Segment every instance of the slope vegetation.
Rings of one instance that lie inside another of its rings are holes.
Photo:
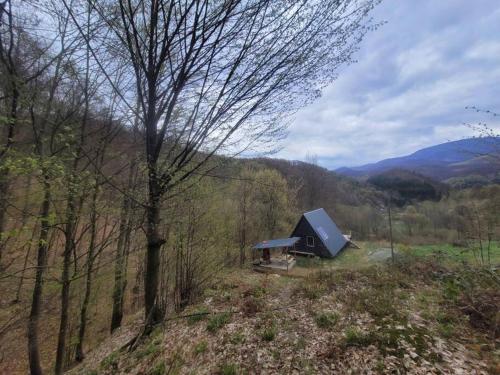
[[[133,352],[122,348],[131,335],[126,330],[98,350],[81,366],[73,370],[73,374],[105,373],[156,374],[216,374],[349,373],[485,373],[498,370],[495,366],[494,337],[498,335],[498,329],[464,309],[466,291],[459,287],[458,280],[465,277],[479,288],[488,276],[480,272],[469,272],[437,263],[430,258],[416,259],[402,259],[394,266],[384,264],[332,269],[332,263],[303,264],[301,277],[268,275],[242,271],[227,274],[209,289],[200,303],[172,318],[160,327]],[[483,289],[481,295],[498,304],[500,296],[491,287]],[[482,313],[494,318],[494,312],[482,309]]]

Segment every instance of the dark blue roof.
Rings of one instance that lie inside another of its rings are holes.
[[[252,248],[254,249],[275,248],[286,247],[290,247],[294,245],[299,239],[300,241],[300,237],[290,237],[292,238],[287,238],[270,240],[266,240],[259,243]]]
[[[348,242],[330,217],[322,207],[313,211],[307,212],[303,215],[317,234],[331,254],[332,256],[336,256]]]

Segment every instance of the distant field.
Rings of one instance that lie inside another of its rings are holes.
[[[390,245],[386,243],[372,242],[359,242],[360,249],[352,248],[346,248],[335,259],[323,259],[298,257],[297,262],[297,268],[315,269],[318,268],[337,268],[358,269],[384,262],[390,260],[391,254]],[[460,262],[467,262],[477,264],[481,261],[481,255],[479,249],[475,248],[456,247],[450,244],[417,245],[411,246],[399,244],[395,244],[394,249],[396,256],[405,254],[420,257],[435,257],[447,263]],[[490,245],[489,254],[489,262],[493,265],[500,265],[500,242],[494,242]],[[483,258],[485,263],[488,264],[488,253],[487,246],[483,246]]]
[[[458,247],[448,244],[441,244],[437,245],[423,245],[407,247],[403,250],[417,256],[424,256],[422,257],[433,256],[442,257],[452,261],[456,261],[460,262],[464,261],[471,262],[479,262],[481,259],[481,254],[479,248]],[[485,262],[488,262],[488,253],[489,255],[489,260],[493,266],[500,264],[500,242],[492,242],[488,251],[488,246],[483,244],[483,258]]]

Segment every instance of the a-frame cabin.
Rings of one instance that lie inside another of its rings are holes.
[[[295,252],[298,254],[313,255],[325,258],[330,258],[334,257],[345,247],[349,244],[349,240],[343,235],[330,217],[322,207],[318,209],[304,213],[297,224],[290,237],[300,237],[300,239],[295,245]]]

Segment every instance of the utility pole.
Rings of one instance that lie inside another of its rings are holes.
[[[391,255],[392,263],[394,263],[395,259],[394,260],[394,255],[393,236],[392,225],[391,206],[391,197],[389,194],[388,204],[388,208],[389,228],[390,241],[391,251]]]

